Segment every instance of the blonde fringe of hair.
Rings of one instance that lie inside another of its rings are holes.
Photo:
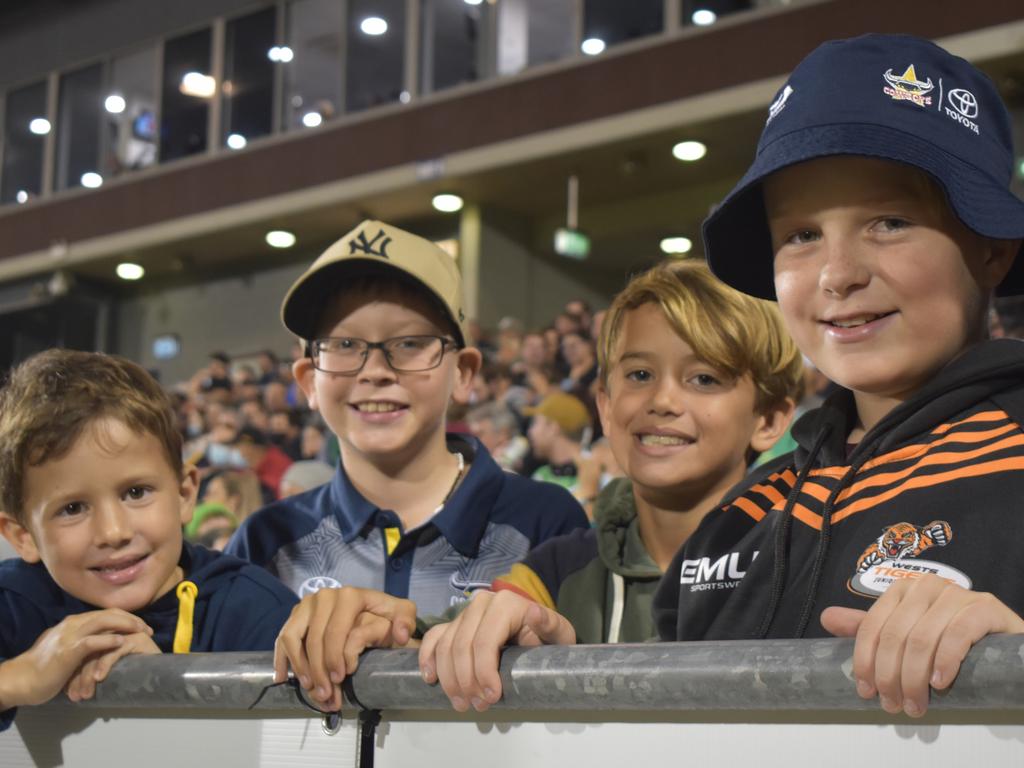
[[[800,352],[784,327],[780,313],[774,303],[744,295],[719,281],[701,260],[687,259],[663,263],[633,278],[615,298],[603,322],[598,348],[601,383],[607,388],[609,372],[616,362],[617,348],[627,313],[647,304],[657,305],[677,335],[691,347],[696,355],[717,370],[735,379],[749,372],[757,391],[756,408],[767,410],[790,398],[798,402],[802,395],[802,360]]]

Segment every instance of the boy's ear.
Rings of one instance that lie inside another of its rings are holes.
[[[467,347],[458,351],[456,361],[455,381],[452,393],[452,400],[461,405],[468,404],[474,376],[479,372],[482,366],[482,353],[474,347]]]
[[[179,486],[180,508],[180,517],[182,526],[186,525],[191,521],[196,504],[199,487],[199,477],[198,470],[193,466],[185,466],[183,473],[183,477]]]
[[[786,399],[761,413],[758,417],[754,432],[750,442],[750,448],[759,453],[764,452],[773,446],[782,436],[791,423],[795,410],[795,403],[791,398]]]
[[[1002,282],[1012,266],[1019,252],[1022,239],[1006,240],[987,239],[987,252],[984,264],[986,283],[984,287],[993,290]]]
[[[31,563],[39,562],[40,556],[34,540],[29,530],[10,515],[4,512],[0,512],[0,533],[12,546],[22,560]]]
[[[297,360],[292,365],[292,373],[297,384],[304,394],[308,404],[312,410],[317,410],[314,382],[315,372],[313,365],[313,361],[308,357],[303,356]]]

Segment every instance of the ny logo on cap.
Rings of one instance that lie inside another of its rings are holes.
[[[349,241],[350,251],[350,255],[359,252],[387,259],[389,259],[386,249],[392,239],[386,235],[382,228],[371,240],[368,240],[364,231],[360,231],[356,237]],[[381,241],[378,247],[378,241]]]

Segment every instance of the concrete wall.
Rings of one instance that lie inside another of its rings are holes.
[[[199,368],[205,365],[210,351],[222,350],[233,356],[251,355],[266,347],[285,357],[294,339],[279,321],[279,307],[287,289],[304,269],[303,264],[144,295],[124,302],[118,308],[118,352],[159,373],[161,382],[167,385],[186,380]],[[152,344],[155,336],[174,332],[181,338],[181,353],[173,360],[159,361],[152,356]]]
[[[502,316],[511,315],[520,318],[527,329],[538,328],[548,325],[569,300],[583,298],[596,308],[607,306],[611,296],[590,286],[586,280],[587,262],[559,260],[539,254],[529,245],[531,231],[526,223],[485,211],[480,232],[479,265],[479,302],[476,316],[484,328],[494,328]]]

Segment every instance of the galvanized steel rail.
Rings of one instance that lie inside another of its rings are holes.
[[[554,646],[506,649],[500,662],[505,696],[494,708],[502,710],[621,712],[632,711],[756,710],[877,711],[878,703],[862,701],[855,693],[852,678],[852,640],[822,639],[585,646]],[[130,656],[120,661],[91,701],[78,705],[113,710],[142,709],[202,709],[221,712],[309,710],[292,684],[273,685],[270,653]],[[933,696],[932,709],[1024,711],[1024,634],[987,637],[972,650],[949,694]],[[373,651],[366,653],[353,680],[355,694],[364,706],[386,710],[448,710],[448,701],[438,686],[427,686],[420,678],[415,651]]]

